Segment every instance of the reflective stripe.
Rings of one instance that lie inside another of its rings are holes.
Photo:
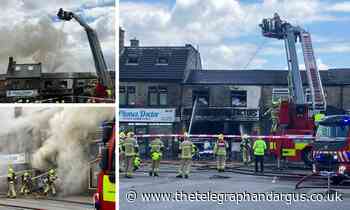
[[[108,175],[104,175],[103,178],[103,200],[106,201],[111,202],[115,202],[115,189],[116,185],[109,180],[109,176]]]
[[[346,151],[343,151],[344,159],[345,157],[346,162],[349,162],[349,158]]]
[[[298,150],[302,150],[309,144],[307,143],[295,143],[295,149]]]
[[[274,150],[277,149],[277,143],[275,142],[270,142],[270,146],[269,144],[270,148],[270,150]]]
[[[294,149],[282,149],[282,156],[287,156],[288,157],[297,155],[296,154],[296,150]]]

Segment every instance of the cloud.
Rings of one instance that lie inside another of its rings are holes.
[[[252,36],[262,38],[258,24],[261,22],[262,18],[271,17],[274,12],[280,13],[282,19],[286,19],[293,24],[305,24],[320,21],[334,21],[338,19],[330,13],[325,12],[326,4],[318,0],[311,0],[307,1],[297,0],[292,1],[284,0],[265,0],[261,3],[244,3],[244,1],[222,0],[177,0],[172,7],[159,3],[155,4],[125,1],[120,3],[120,20],[121,24],[126,30],[126,40],[135,37],[141,40],[141,45],[185,45],[185,43],[190,43],[194,45],[199,45],[204,64],[204,68],[212,68],[216,67],[225,68],[243,68],[252,56],[252,54],[259,46],[248,41],[241,41],[240,38]],[[259,67],[268,62],[259,55],[251,61],[250,68]],[[268,53],[273,54],[281,53],[274,48],[270,48]]]
[[[114,42],[115,22],[115,7],[111,0],[98,1],[94,0],[53,0],[49,2],[45,0],[26,1],[20,0],[4,0],[2,3],[2,9],[0,27],[0,73],[4,73],[7,67],[8,56],[14,56],[18,63],[33,62],[42,62],[44,71],[67,72],[84,72],[86,71],[95,72],[94,66],[90,49],[85,31],[77,22],[73,21],[63,23],[57,20],[56,15],[59,8],[63,8],[67,10],[73,11],[87,20],[92,27],[95,28],[99,36],[102,48],[110,68],[114,70],[115,62],[115,46]]]
[[[336,3],[328,8],[327,10],[329,11],[338,12],[350,12],[350,2],[343,2],[339,3]]]

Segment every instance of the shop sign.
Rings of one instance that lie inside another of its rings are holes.
[[[175,109],[145,109],[131,108],[127,109],[123,108],[119,110],[119,121],[122,122],[174,122],[175,120]]]

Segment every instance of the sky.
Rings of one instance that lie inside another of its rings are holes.
[[[59,21],[56,16],[59,8],[74,12],[87,21],[89,25],[97,31],[105,58],[109,68],[114,70],[115,66],[115,15],[116,13],[114,0],[16,0],[1,0],[0,27],[0,73],[6,72],[9,56],[13,56],[18,63],[42,63],[44,72],[95,72],[93,61],[86,34],[82,27],[75,21],[65,22]]]
[[[120,0],[120,24],[126,31],[126,40],[136,37],[142,46],[183,46],[188,43],[198,48],[201,54],[204,69],[287,69],[287,64],[283,40],[262,37],[259,24],[263,18],[271,17],[275,11],[280,14],[282,20],[286,20],[292,24],[303,28],[311,33],[316,58],[319,69],[324,70],[332,68],[350,68],[350,1],[340,0]],[[304,69],[300,43],[298,44],[299,66]]]

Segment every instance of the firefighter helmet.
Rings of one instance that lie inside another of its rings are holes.
[[[124,139],[126,136],[124,132],[120,132],[119,137],[121,138],[119,139]]]
[[[130,138],[134,137],[134,132],[128,132],[127,135],[128,138]]]
[[[224,135],[223,134],[219,134],[218,137],[219,140],[223,140],[224,139]]]

